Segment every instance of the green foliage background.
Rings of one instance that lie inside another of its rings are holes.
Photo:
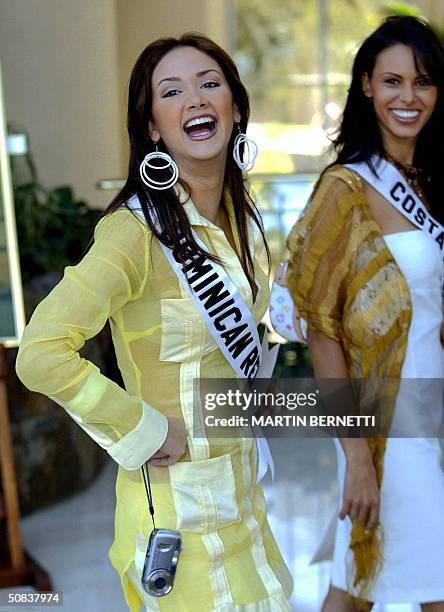
[[[268,121],[302,124],[312,123],[316,112],[322,113],[322,80],[327,80],[328,99],[342,107],[345,99],[348,79],[355,52],[365,37],[380,24],[383,18],[390,14],[421,14],[414,2],[388,2],[384,0],[294,0],[237,0],[237,20],[236,61],[251,97],[253,110],[252,119],[259,122]]]
[[[101,210],[91,208],[86,202],[76,199],[72,187],[62,186],[50,189],[40,183],[31,152],[28,146],[28,154],[21,156],[10,156],[18,243],[22,278],[25,285],[36,276],[47,273],[61,274],[65,267],[79,261],[92,236],[93,229],[102,214]]]

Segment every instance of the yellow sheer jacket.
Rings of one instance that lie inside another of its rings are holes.
[[[350,378],[371,379],[361,386],[360,407],[372,404],[371,397],[378,384],[377,379],[392,379],[395,383],[379,389],[378,414],[382,430],[387,431],[391,421],[400,376],[404,360],[411,317],[411,301],[408,286],[397,264],[388,248],[378,225],[372,216],[360,178],[348,168],[338,165],[330,168],[322,174],[302,215],[292,230],[288,240],[290,254],[287,278],[287,283],[301,317],[306,320],[310,330],[319,331],[340,343],[343,349]],[[382,542],[378,533],[365,533],[361,524],[354,524],[351,545],[354,552],[356,569],[355,584],[363,594],[376,569],[381,557]],[[380,485],[382,476],[385,439],[378,437],[368,439]]]
[[[289,611],[287,600],[292,588],[290,576],[269,528],[262,491],[256,483],[257,465],[256,443],[250,438],[223,439],[192,438],[194,379],[236,377],[167,260],[158,241],[133,213],[124,207],[102,219],[96,227],[94,245],[77,266],[67,268],[61,282],[37,308],[24,334],[17,359],[17,373],[27,387],[52,397],[120,464],[116,488],[117,501],[114,542],[110,551],[110,559],[120,575],[125,596],[131,611],[139,610],[142,598],[149,610],[198,610],[229,609],[252,612]],[[147,543],[152,526],[139,467],[160,447],[167,435],[167,416],[183,417],[189,434],[186,454],[174,467],[150,467],[157,526],[181,531],[183,542],[174,588],[168,596],[158,599],[135,589],[127,574],[128,570],[140,580]],[[189,221],[210,250],[221,258],[230,276],[258,324],[267,308],[269,292],[267,277],[257,264],[254,269],[259,290],[253,305],[251,288],[241,266],[223,231],[201,216],[190,199],[184,205]],[[97,334],[109,318],[124,390],[105,377],[95,365],[77,355],[86,340]],[[226,202],[238,250],[239,242],[231,202]],[[259,243],[251,236],[250,246],[256,256]]]

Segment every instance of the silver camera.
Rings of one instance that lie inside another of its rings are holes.
[[[177,565],[182,545],[181,536],[178,532],[166,529],[159,529],[155,528],[151,533],[146,554],[142,576],[142,586],[146,592],[157,597],[166,596],[172,589]]]

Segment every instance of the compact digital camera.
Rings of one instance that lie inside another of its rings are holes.
[[[142,586],[146,592],[157,597],[166,596],[172,589],[177,565],[182,546],[181,536],[178,532],[166,529],[159,529],[155,528],[151,533],[146,554],[142,576]]]

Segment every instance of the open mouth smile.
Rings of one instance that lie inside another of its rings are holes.
[[[217,130],[217,119],[212,115],[202,115],[189,120],[184,124],[183,128],[189,138],[193,140],[204,140],[213,136]]]
[[[393,109],[390,109],[393,116],[399,121],[403,123],[414,123],[419,116],[420,116],[421,112],[420,110]]]

